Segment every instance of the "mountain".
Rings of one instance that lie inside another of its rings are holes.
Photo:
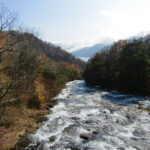
[[[110,46],[110,44],[97,44],[95,45],[90,47],[86,47],[75,51],[71,53],[74,55],[74,56],[80,58],[84,60],[87,60],[91,57],[97,52],[101,50],[105,47]]]

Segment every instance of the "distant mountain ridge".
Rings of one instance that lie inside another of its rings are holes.
[[[83,48],[75,51],[71,53],[76,57],[81,58],[88,58],[92,57],[95,53],[100,51],[101,50],[105,47],[110,46],[110,44],[96,44],[96,45],[88,47]]]

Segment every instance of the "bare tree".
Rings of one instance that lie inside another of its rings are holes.
[[[15,27],[17,19],[18,18],[16,13],[12,12],[6,7],[2,1],[0,1],[0,105],[1,107],[2,103],[3,100],[10,91],[12,86],[12,81],[4,82],[3,83],[2,77],[1,77],[4,72],[9,69],[12,68],[12,65],[9,65],[3,66],[2,58],[4,54],[4,53],[9,52],[13,52],[12,45],[16,44],[15,43],[14,41],[9,42],[11,41],[6,40],[11,32],[10,31]],[[0,115],[1,117],[1,113],[5,110],[4,109],[0,108]],[[5,108],[4,106],[3,108]]]
[[[25,23],[21,23],[17,28],[18,31],[22,33],[30,33],[34,35],[39,38],[40,38],[41,34],[40,29],[35,27],[29,27],[25,25],[23,24]]]
[[[9,11],[9,9],[3,4],[5,3],[0,2],[0,32],[5,31],[13,30],[11,29],[15,26],[18,16],[16,13]]]
[[[6,38],[10,33],[9,31],[13,29],[15,27],[18,17],[18,16],[15,12],[11,12],[4,4],[1,0],[0,2],[0,43],[2,43],[5,38],[6,40]],[[0,47],[0,61],[1,63],[1,58],[3,53],[7,51],[10,51],[10,46],[13,44],[11,43],[7,43]]]

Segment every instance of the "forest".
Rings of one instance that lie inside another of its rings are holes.
[[[81,78],[81,72],[85,64],[85,63],[78,59],[76,59],[70,54],[64,51],[59,48],[44,42],[33,35],[29,33],[20,33],[15,31],[11,31],[7,32],[1,31],[0,34],[0,83],[0,126],[7,130],[5,137],[8,135],[11,129],[14,133],[16,138],[9,136],[10,140],[16,140],[18,137],[21,131],[17,131],[12,128],[18,127],[18,130],[22,126],[28,124],[34,124],[35,121],[39,120],[41,116],[45,114],[48,110],[48,108],[54,105],[50,99],[57,95],[65,85],[65,82]],[[9,147],[13,143],[8,140],[0,140],[1,142]],[[4,141],[8,141],[7,145]]]
[[[128,40],[121,40],[117,42],[114,43],[111,47],[107,47],[101,52],[95,54],[88,62],[86,68],[84,72],[84,77],[87,83],[87,84],[92,85],[100,86],[101,88],[118,91],[121,92],[134,94],[141,95],[150,95],[150,37],[148,34],[147,36],[140,38],[136,38]]]

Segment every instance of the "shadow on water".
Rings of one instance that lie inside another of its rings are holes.
[[[91,94],[95,93],[97,91],[96,88],[92,88],[86,85],[85,81],[84,81],[77,83],[76,87],[78,87],[73,89],[73,93],[80,95],[84,95]]]
[[[123,94],[115,92],[111,92],[104,94],[102,97],[103,99],[114,103],[115,104],[125,106],[129,106],[134,105],[138,103],[138,101],[140,101],[147,100],[143,97],[139,97],[132,95]]]
[[[88,86],[84,81],[84,92],[90,94],[97,92],[101,92],[105,93],[101,96],[102,99],[113,103],[117,105],[125,106],[129,106],[134,105],[138,103],[138,101],[143,101],[147,100],[150,101],[150,97],[146,97],[146,98],[141,96],[137,96],[129,94],[124,94],[117,92],[112,92],[105,89],[101,89],[100,87],[92,87]]]

